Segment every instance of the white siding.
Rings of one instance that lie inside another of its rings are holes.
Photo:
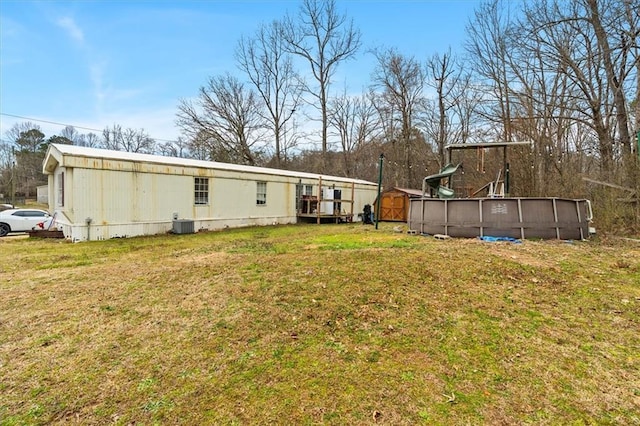
[[[302,173],[246,167],[188,160],[181,165],[178,159],[122,153],[121,158],[115,152],[85,148],[54,145],[49,148],[43,170],[49,174],[49,195],[58,194],[59,174],[64,172],[64,206],[50,203],[50,208],[56,212],[57,221],[69,239],[77,241],[162,233],[171,230],[174,213],[181,219],[192,219],[195,223],[195,230],[213,230],[227,227],[296,223],[296,184],[312,185],[317,195],[320,176]],[[369,182],[322,176],[322,186],[342,189],[342,199],[354,199],[353,213],[356,218],[365,204],[371,204],[376,196],[376,185]],[[194,195],[194,177],[209,178],[209,204],[196,206]],[[257,181],[267,182],[267,204],[256,204]],[[348,213],[351,209],[350,203],[342,203],[342,210]],[[92,157],[92,154],[104,154],[105,158]],[[92,221],[87,225],[88,217]]]

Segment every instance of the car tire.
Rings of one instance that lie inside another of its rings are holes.
[[[0,237],[4,237],[4,236],[8,235],[11,230],[9,225],[4,223],[0,223]]]

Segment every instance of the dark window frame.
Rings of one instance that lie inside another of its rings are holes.
[[[265,206],[267,203],[267,182],[265,181],[256,181],[256,205],[261,206]]]
[[[209,178],[201,177],[194,177],[194,203],[196,206],[205,205],[209,205]]]

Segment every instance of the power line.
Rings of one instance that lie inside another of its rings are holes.
[[[66,127],[72,127],[76,129],[86,130],[94,132],[102,132],[104,129],[96,129],[68,124],[51,121],[39,119],[17,115],[1,112],[0,111],[0,115],[32,121],[43,123]],[[156,141],[165,142],[178,142],[173,140],[154,138],[149,136]]]
[[[0,113],[0,115],[16,118],[39,122],[56,125],[63,126],[70,126],[79,129],[93,131],[102,132],[102,130],[71,125],[62,123],[33,118],[17,115],[5,113]]]

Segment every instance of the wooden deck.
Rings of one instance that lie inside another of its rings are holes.
[[[343,194],[350,189],[351,194],[351,198],[323,198],[323,192],[322,179],[319,178],[317,195],[301,195],[297,202],[297,218],[302,221],[309,222],[315,221],[317,224],[326,223],[344,223],[353,222],[354,218],[354,211],[353,213],[355,185],[352,183],[348,189],[346,188],[340,188],[340,194]]]

